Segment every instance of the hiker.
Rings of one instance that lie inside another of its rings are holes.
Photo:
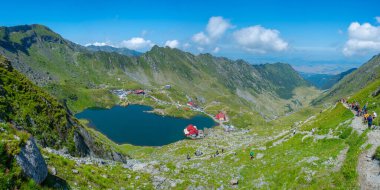
[[[367,117],[368,124],[368,128],[371,129],[373,120],[372,115],[369,115],[368,119]]]
[[[361,109],[359,108],[358,107],[356,116],[358,116],[359,117],[361,113]]]
[[[377,114],[374,110],[373,115],[373,121],[377,116]]]
[[[366,114],[364,114],[364,121],[362,122],[367,123],[369,115],[368,113]]]
[[[368,103],[367,103],[363,106],[362,111],[364,112],[367,108]]]
[[[254,157],[254,152],[252,150],[250,153],[250,159],[252,160]]]

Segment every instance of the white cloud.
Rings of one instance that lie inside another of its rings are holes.
[[[376,17],[375,18],[378,23],[380,23],[380,16],[378,16]]]
[[[196,34],[192,37],[192,40],[197,43],[203,45],[209,44],[214,41],[220,38],[225,33],[227,29],[231,28],[232,26],[229,21],[220,16],[215,16],[217,17],[212,17],[210,18],[206,27],[206,33],[204,32],[200,32]]]
[[[220,49],[219,47],[215,47],[213,51],[213,53],[217,53],[221,50]]]
[[[177,40],[169,40],[165,42],[165,46],[167,46],[171,48],[177,48],[179,45],[179,41]]]
[[[220,16],[216,16],[218,17],[211,17],[209,20],[206,30],[209,36],[213,39],[220,38],[225,32],[225,31],[231,27],[231,24],[226,20],[222,17]]]
[[[192,38],[193,41],[199,44],[206,45],[204,44],[209,44],[211,40],[210,39],[209,37],[204,34],[204,32],[200,32],[200,33],[195,34]]]
[[[356,54],[361,55],[376,51],[380,51],[380,26],[374,26],[368,23],[361,24],[357,22],[352,22],[354,23],[351,23],[348,29],[349,38],[345,45],[343,49],[343,54],[347,56],[355,55]]]
[[[245,28],[235,31],[233,35],[237,43],[244,49],[250,52],[257,53],[265,53],[269,51],[282,51],[287,49],[288,47],[288,43],[279,37],[280,33],[280,32],[276,30],[271,29],[267,29],[259,25],[255,25],[257,26],[253,26]]]
[[[138,37],[134,37],[128,40],[124,40],[120,43],[119,47],[125,47],[134,50],[138,50],[143,49],[145,48],[154,46],[154,42],[153,44],[150,40],[145,40],[144,38]]]
[[[90,45],[97,46],[114,46],[108,41],[106,42],[99,42],[89,43],[84,46],[92,46]]]

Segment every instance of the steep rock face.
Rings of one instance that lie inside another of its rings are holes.
[[[74,134],[74,141],[77,152],[78,155],[82,157],[89,156],[87,155],[92,155],[93,153],[88,146],[85,140],[85,139],[81,133],[77,131],[75,131]],[[89,136],[88,138],[90,138]]]
[[[106,159],[108,159],[121,162],[126,162],[126,157],[112,148],[113,147],[106,147],[103,143],[103,145],[96,143],[96,139],[84,128],[80,126],[77,126],[77,129],[74,134],[74,140],[76,148],[81,157],[88,156],[97,156]]]
[[[32,178],[35,182],[39,184],[43,182],[46,178],[48,174],[48,169],[44,159],[41,154],[35,142],[34,138],[30,137],[23,148],[22,146],[19,154],[15,156],[17,162],[21,167],[23,171],[28,177]]]

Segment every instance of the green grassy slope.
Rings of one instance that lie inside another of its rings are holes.
[[[379,89],[380,85],[380,79],[378,79],[373,82],[369,84],[361,90],[350,97],[349,101],[352,102],[357,102],[362,106],[363,106],[368,103],[368,105],[367,110],[368,108],[370,115],[374,110],[376,113],[380,113],[380,95],[374,96],[373,97],[373,93]],[[379,117],[378,117],[374,120],[374,124],[379,126],[380,122]]]
[[[56,149],[67,148],[71,154],[84,156],[89,155],[111,159],[117,159],[109,153],[115,153],[120,152],[115,143],[111,142],[106,143],[103,139],[99,139],[88,130],[85,126],[81,125],[77,119],[72,116],[65,106],[56,99],[39,87],[35,85],[23,75],[13,68],[9,61],[0,55],[0,119],[4,122],[10,123],[21,130],[25,130],[36,138],[41,146],[46,147],[50,147]]]
[[[58,148],[64,146],[68,146],[71,150],[75,149],[73,141],[63,139],[73,139],[74,128],[70,126],[67,113],[64,107],[54,98],[34,85],[26,78],[12,67],[9,62],[4,57],[0,56],[0,89],[1,93],[0,102],[0,119],[11,122],[34,135],[40,140],[42,145]]]

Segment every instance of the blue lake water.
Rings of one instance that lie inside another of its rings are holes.
[[[198,129],[211,128],[217,124],[209,117],[201,115],[196,116],[190,119],[162,116],[152,113],[148,113],[145,111],[152,111],[151,107],[140,105],[130,105],[126,107],[116,106],[110,109],[88,109],[76,115],[77,118],[82,119],[86,119],[90,121],[90,125],[102,133],[115,142],[121,144],[127,143],[130,144],[144,146],[160,146],[172,143],[184,139],[183,129],[189,124],[196,125]]]

